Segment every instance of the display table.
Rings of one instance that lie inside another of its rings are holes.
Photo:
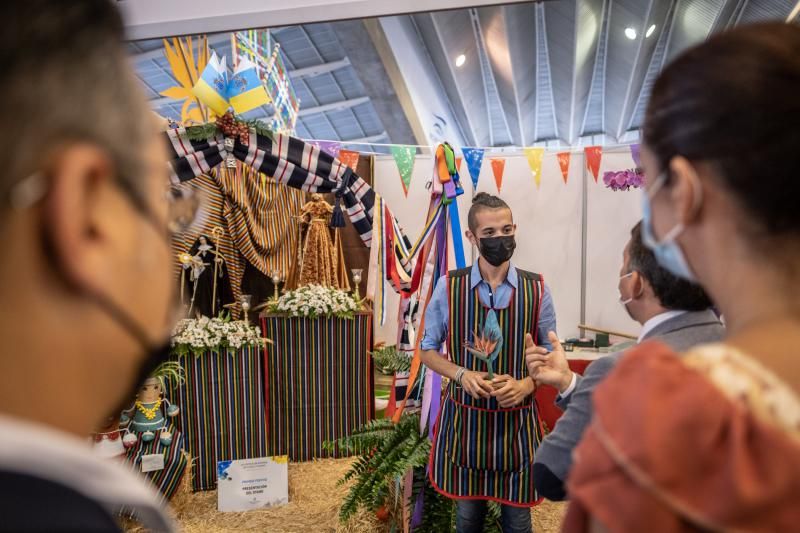
[[[194,462],[193,490],[210,490],[217,487],[217,461],[266,457],[266,426],[264,406],[263,367],[263,352],[261,348],[244,348],[230,353],[213,354],[209,352],[199,356],[190,355],[174,359],[181,363],[185,371],[185,382],[178,386],[170,382],[167,397],[181,408],[178,423],[185,439],[184,446]]]
[[[373,373],[371,356],[372,313],[364,312],[356,315],[352,320],[333,318],[307,319],[265,314],[261,314],[263,334],[274,342],[266,347],[264,364],[268,428],[267,455],[288,455],[292,461],[305,461],[317,458],[342,456],[338,449],[330,453],[323,449],[323,443],[349,435],[352,431],[374,418]]]

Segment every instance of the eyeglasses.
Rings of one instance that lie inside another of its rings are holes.
[[[143,213],[148,220],[161,231],[165,230],[172,235],[183,233],[197,223],[201,212],[202,198],[200,194],[188,188],[170,186],[164,190],[165,200],[168,204],[168,212],[165,227],[151,207],[139,197],[128,193],[126,193],[137,210]],[[8,197],[9,206],[14,210],[20,211],[30,208],[43,199],[48,189],[48,181],[42,173],[37,172],[20,181],[11,188]]]

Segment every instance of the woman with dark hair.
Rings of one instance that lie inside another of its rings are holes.
[[[726,318],[729,336],[724,343],[701,346],[680,357],[664,345],[652,342],[633,349],[595,393],[594,420],[578,448],[568,488],[572,501],[564,526],[567,531],[601,530],[662,532],[691,530],[786,531],[800,528],[800,305],[800,177],[800,27],[764,23],[740,28],[714,37],[683,54],[665,69],[654,86],[643,130],[642,160],[645,176],[643,236],[661,265],[675,274],[703,285]]]

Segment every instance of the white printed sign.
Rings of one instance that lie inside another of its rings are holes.
[[[288,503],[288,455],[267,458],[235,460],[218,462],[218,511],[245,511],[258,508],[283,505]]]

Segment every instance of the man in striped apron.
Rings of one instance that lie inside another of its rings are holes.
[[[483,532],[487,500],[502,503],[503,533],[526,533],[531,531],[530,508],[538,501],[531,470],[535,451],[541,439],[541,431],[533,398],[534,384],[526,372],[525,351],[538,342],[547,347],[548,332],[557,329],[551,293],[540,275],[517,269],[510,261],[515,247],[515,226],[509,205],[497,197],[480,192],[475,198],[469,212],[467,237],[480,250],[480,258],[472,267],[452,272],[439,280],[425,315],[425,336],[421,343],[423,364],[450,380],[435,428],[429,472],[432,484],[440,493],[457,500],[457,532],[462,533]],[[440,354],[443,344],[449,357]]]

